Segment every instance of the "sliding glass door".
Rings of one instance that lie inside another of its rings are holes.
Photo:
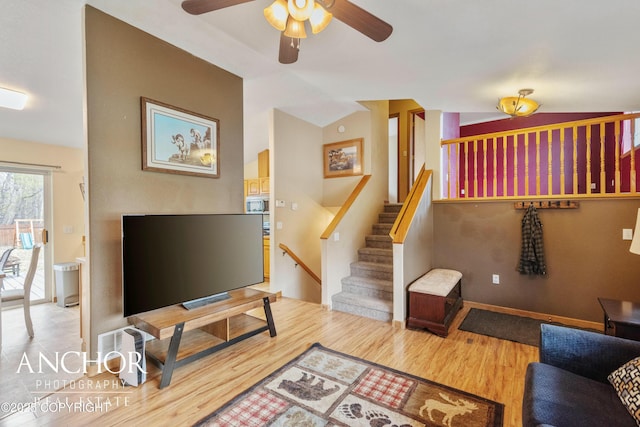
[[[0,256],[8,251],[8,256],[1,267],[5,275],[4,284],[5,289],[21,288],[31,261],[32,250],[35,244],[43,244],[37,263],[37,268],[31,291],[31,301],[35,303],[39,302],[52,301],[52,279],[50,253],[46,244],[51,223],[50,195],[51,181],[51,172],[16,168],[1,167],[0,172]]]

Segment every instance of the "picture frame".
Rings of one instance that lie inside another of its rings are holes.
[[[142,170],[214,178],[219,177],[220,163],[219,153],[220,131],[219,120],[141,96],[142,158]]]
[[[326,144],[323,145],[324,173],[324,178],[330,178],[363,175],[363,138],[359,138],[344,141]]]

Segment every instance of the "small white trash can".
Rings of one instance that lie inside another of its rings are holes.
[[[55,280],[56,285],[57,305],[61,307],[67,307],[79,304],[79,264],[75,262],[69,262],[65,263],[54,264]]]

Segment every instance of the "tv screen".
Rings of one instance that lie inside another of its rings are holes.
[[[125,317],[167,306],[182,303],[223,293],[235,289],[264,281],[263,256],[262,216],[243,214],[204,214],[200,215],[122,215],[123,313]]]

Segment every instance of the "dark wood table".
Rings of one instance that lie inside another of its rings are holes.
[[[604,312],[604,330],[605,334],[623,338],[631,339],[640,341],[640,303],[613,299],[597,298]]]

